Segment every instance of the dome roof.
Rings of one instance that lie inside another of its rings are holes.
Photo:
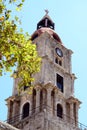
[[[49,35],[50,33],[51,38],[52,37],[60,43],[62,44],[62,42],[60,38],[57,34],[58,33],[54,33],[56,32],[52,29],[47,27],[43,27],[39,29],[34,32],[31,37],[31,40],[33,40],[42,34],[42,33],[47,32]]]

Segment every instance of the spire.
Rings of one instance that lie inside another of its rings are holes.
[[[46,11],[46,15],[48,15],[49,12],[46,8],[45,13]]]
[[[41,27],[45,27],[50,28],[54,30],[54,23],[51,19],[48,14],[50,12],[46,9],[45,11],[46,13],[44,17],[38,22],[37,26],[37,30],[41,28]]]

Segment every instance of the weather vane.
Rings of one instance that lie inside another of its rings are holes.
[[[45,8],[46,15],[50,12],[46,9]]]

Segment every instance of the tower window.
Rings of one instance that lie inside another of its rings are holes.
[[[61,67],[62,65],[62,61],[60,59],[59,64]]]
[[[32,113],[35,113],[36,105],[36,91],[37,90],[33,89],[33,93],[32,100],[32,110],[33,108]]]
[[[40,111],[42,111],[43,99],[43,94],[41,89],[40,94]]]
[[[29,111],[30,105],[31,104],[28,103],[24,104],[23,108],[23,112],[22,119],[23,119],[29,116]]]
[[[42,27],[46,27],[50,28],[54,30],[54,23],[48,18],[46,17],[40,21],[37,25],[37,30],[41,28]]]
[[[55,63],[60,65],[61,67],[62,65],[62,60],[60,58],[59,60],[57,56],[55,59]]]
[[[24,92],[28,87],[29,86],[24,86]]]
[[[61,90],[62,93],[63,91],[63,77],[58,74],[56,74],[56,83],[57,87]]]
[[[24,88],[24,91],[31,86],[31,82],[29,82],[27,87],[25,84]]]
[[[55,58],[55,63],[59,64],[58,63],[58,58]]]
[[[73,106],[73,113],[75,121],[75,125],[76,123],[76,103],[74,103]]]
[[[54,88],[51,92],[51,106],[53,110],[54,111],[52,111],[54,115],[55,113],[55,90]]]
[[[57,104],[57,116],[61,118],[63,118],[63,110],[61,105],[59,104]]]

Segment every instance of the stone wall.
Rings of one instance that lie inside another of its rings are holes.
[[[45,109],[44,108],[43,112],[37,113],[32,116],[25,118],[24,120],[20,120],[20,121],[15,123],[14,126],[21,129],[22,130],[87,130],[84,126],[80,126],[79,128],[79,124],[76,125],[74,121],[75,120],[70,120],[70,122],[67,122],[67,121],[66,117],[63,117],[62,119],[58,117],[54,116],[55,117],[50,116],[50,112]]]

